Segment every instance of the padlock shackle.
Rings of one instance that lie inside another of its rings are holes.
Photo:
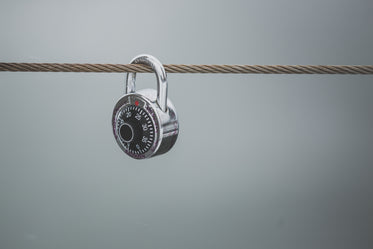
[[[156,74],[157,82],[157,103],[162,111],[165,112],[167,111],[167,94],[168,86],[166,73],[164,68],[162,64],[159,60],[154,57],[150,55],[143,54],[137,56],[131,60],[130,64],[142,64],[150,66]],[[136,89],[135,83],[136,79],[136,73],[127,73],[125,94],[134,93]]]

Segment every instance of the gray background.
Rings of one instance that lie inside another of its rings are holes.
[[[0,249],[39,248],[164,248],[373,248],[373,116],[373,76],[281,75],[169,75],[169,94],[180,115],[181,131],[176,146],[168,154],[148,160],[136,161],[122,153],[113,138],[110,123],[112,109],[124,90],[124,74],[46,73],[22,73],[0,72]],[[0,0],[0,48],[1,62],[127,63],[139,53],[151,53],[164,63],[207,64],[373,64],[373,1],[367,0],[209,1],[28,1]],[[138,76],[138,87],[155,87],[155,77],[151,73]]]

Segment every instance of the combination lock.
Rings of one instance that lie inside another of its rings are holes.
[[[130,62],[132,64],[144,64],[150,66],[156,74],[157,82],[157,92],[153,89],[143,89],[136,92],[135,87],[136,73],[128,73],[126,79],[125,95],[121,97],[114,108],[112,118],[112,125],[114,136],[120,148],[128,155],[133,158],[138,159],[148,158],[165,153],[171,149],[175,143],[177,139],[179,131],[179,124],[175,108],[172,103],[167,97],[168,84],[165,70],[160,61],[151,55],[139,55]]]

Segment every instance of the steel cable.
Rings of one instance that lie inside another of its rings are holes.
[[[167,73],[210,73],[233,74],[373,74],[373,65],[196,65],[174,64],[165,64],[164,67]],[[23,72],[87,72],[124,73],[128,72],[145,73],[150,73],[153,71],[150,67],[140,64],[88,64],[66,63],[0,63],[0,71]]]

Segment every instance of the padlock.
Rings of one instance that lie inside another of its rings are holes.
[[[144,64],[150,66],[156,75],[157,81],[157,92],[153,89],[143,89],[136,92],[135,87],[136,73],[128,73],[126,79],[125,95],[121,97],[114,108],[112,118],[112,125],[114,136],[120,148],[128,155],[133,158],[138,159],[148,158],[168,152],[173,146],[177,139],[179,131],[179,123],[175,108],[171,101],[167,98],[168,90],[167,76],[164,68],[160,61],[151,55],[140,55],[131,60],[130,64]]]

